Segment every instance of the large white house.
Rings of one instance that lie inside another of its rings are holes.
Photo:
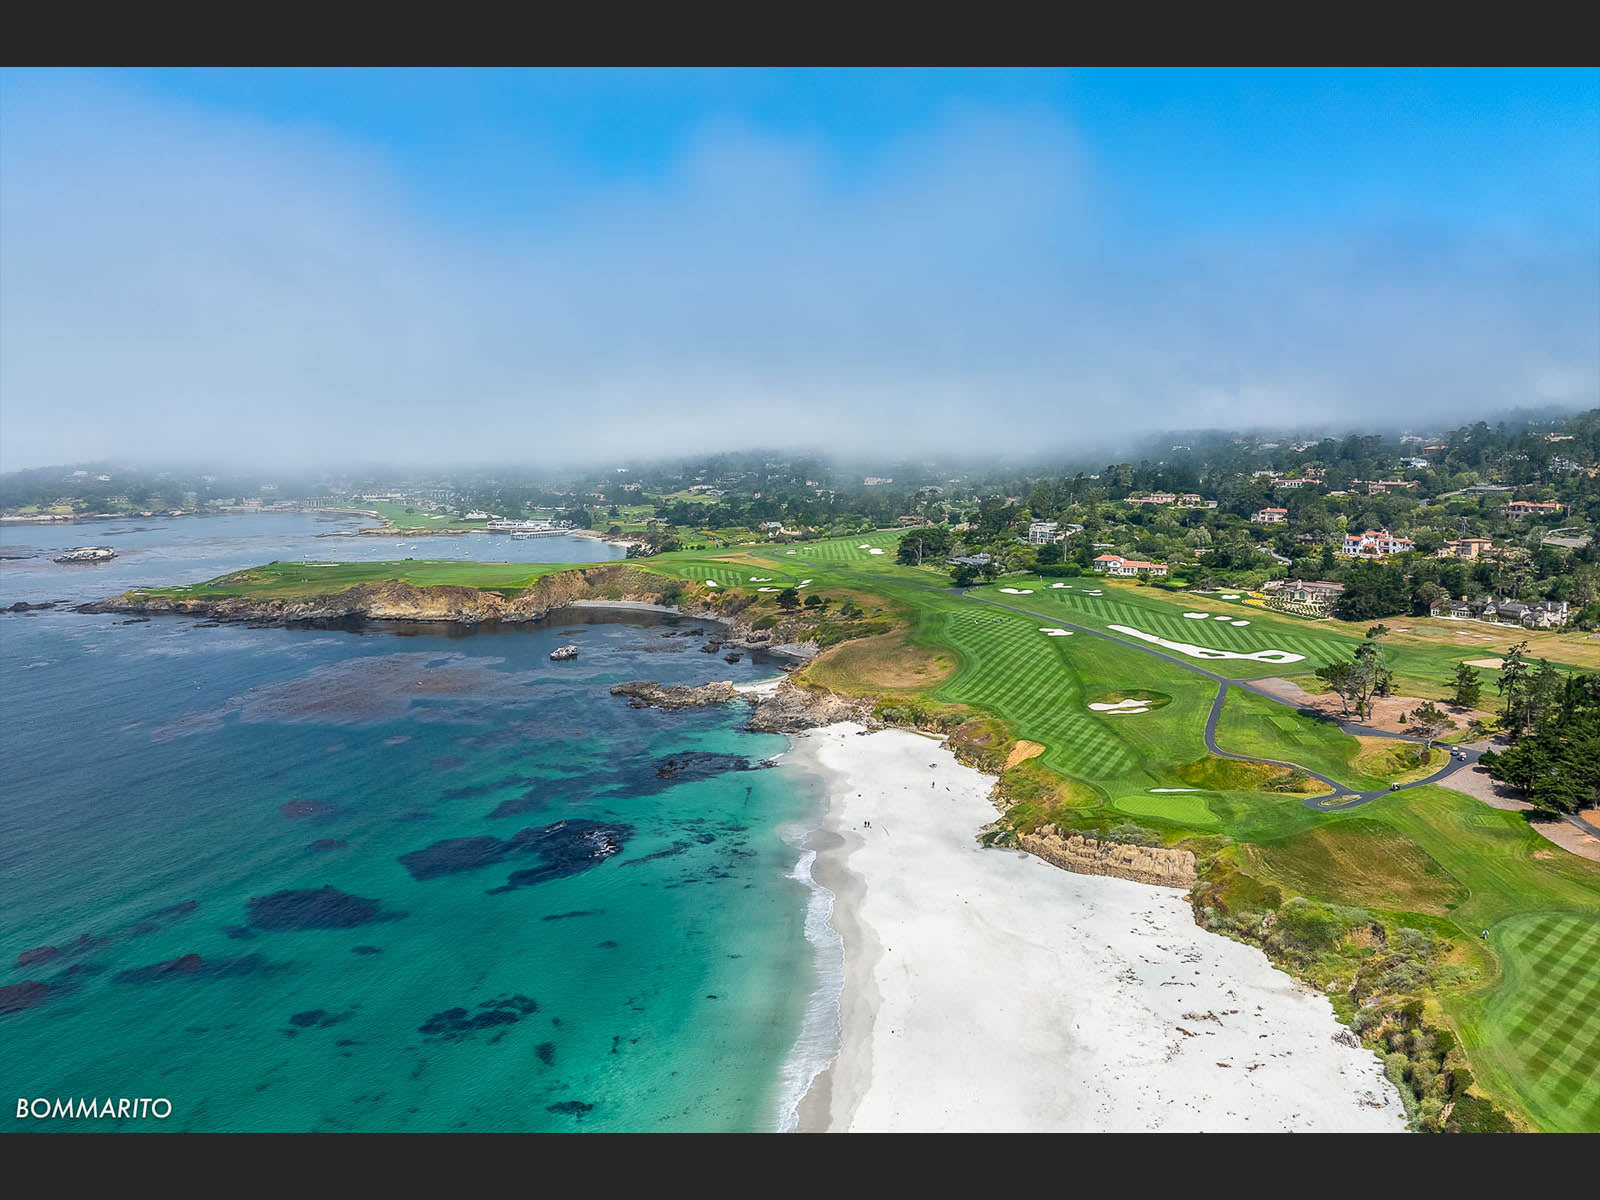
[[[1250,520],[1255,523],[1266,524],[1279,524],[1287,522],[1287,509],[1278,507],[1266,507],[1252,514]]]
[[[1347,557],[1363,557],[1376,558],[1398,553],[1408,552],[1414,549],[1414,542],[1409,538],[1392,535],[1386,530],[1368,530],[1361,533],[1348,533],[1345,537],[1342,552]]]
[[[1165,576],[1168,572],[1168,564],[1129,559],[1116,555],[1109,554],[1096,557],[1093,561],[1094,572],[1120,577],[1136,577],[1143,574],[1155,577]]]

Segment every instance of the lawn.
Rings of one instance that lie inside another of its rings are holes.
[[[1515,1079],[1531,1113],[1548,1129],[1600,1131],[1600,924],[1592,917],[1537,912],[1509,919],[1492,928],[1490,938],[1504,965],[1504,980],[1483,1005],[1481,1050],[1502,1071]]]
[[[207,598],[233,596],[286,599],[335,593],[362,584],[395,580],[418,586],[458,585],[512,593],[521,591],[543,575],[573,569],[573,564],[490,563],[446,560],[405,560],[381,562],[339,563],[277,561],[190,586],[142,589],[148,593]]]

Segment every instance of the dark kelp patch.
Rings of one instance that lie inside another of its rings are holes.
[[[286,890],[262,897],[251,897],[247,902],[248,924],[253,928],[269,931],[290,931],[349,928],[379,920],[381,915],[379,902],[345,893],[329,885],[316,889]]]
[[[419,881],[479,869],[511,856],[536,855],[540,861],[537,867],[515,872],[499,891],[581,873],[620,851],[633,830],[631,826],[570,819],[545,826],[525,828],[505,840],[487,835],[447,839],[401,856],[398,861]]]

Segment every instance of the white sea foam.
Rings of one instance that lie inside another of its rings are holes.
[[[776,1123],[779,1132],[793,1132],[797,1126],[799,1105],[814,1082],[837,1058],[841,1041],[841,1002],[844,980],[844,954],[842,938],[832,924],[834,894],[818,883],[811,874],[817,851],[806,848],[787,877],[803,884],[809,891],[804,926],[805,937],[813,949],[816,980],[803,1017],[800,1032],[781,1069]],[[784,840],[793,846],[810,832],[795,827],[784,831]]]

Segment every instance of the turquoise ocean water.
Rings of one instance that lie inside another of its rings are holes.
[[[815,818],[821,796],[805,775],[758,765],[787,749],[786,739],[739,732],[737,710],[672,713],[633,709],[606,689],[624,679],[756,681],[775,669],[700,653],[693,623],[583,617],[532,630],[363,632],[212,627],[182,617],[136,623],[58,610],[0,614],[0,978],[11,1011],[0,1013],[0,1094],[11,1129],[17,1098],[167,1097],[170,1118],[92,1123],[96,1127],[220,1130],[696,1130],[773,1128],[786,1097],[784,1078],[817,977],[805,930],[811,890],[794,876],[796,831]],[[388,557],[602,558],[615,549],[580,539],[431,538],[399,547],[385,538],[316,538],[348,525],[307,517],[235,517],[90,527],[5,529],[0,570],[0,602],[100,598],[135,582],[185,582],[268,559]],[[46,551],[89,542],[126,548],[107,567],[55,568]],[[549,650],[570,641],[582,650],[576,662],[550,663]]]

